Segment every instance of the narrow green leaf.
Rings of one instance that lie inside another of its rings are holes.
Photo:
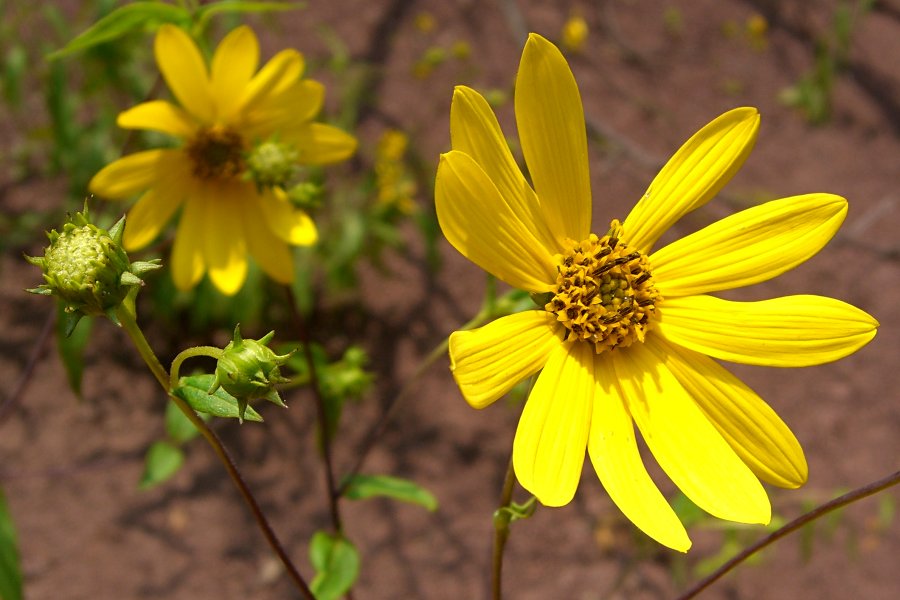
[[[184,454],[180,449],[165,441],[156,441],[149,449],[145,457],[145,468],[140,483],[140,489],[148,489],[168,479],[175,474],[184,462]]]
[[[352,500],[360,500],[375,497],[386,497],[405,502],[422,506],[429,511],[434,512],[438,507],[437,499],[430,492],[411,481],[400,478],[382,475],[369,476],[357,474],[351,477],[346,485],[345,497]]]
[[[100,19],[90,27],[70,41],[66,46],[48,55],[48,60],[54,60],[92,47],[102,43],[114,40],[137,28],[153,27],[161,23],[181,23],[190,21],[190,15],[188,11],[176,5],[145,1],[128,4],[114,10]]]
[[[179,387],[172,392],[188,403],[195,411],[210,414],[214,416],[228,418],[239,418],[238,400],[220,388],[212,394],[207,393],[214,379],[214,374],[204,374],[187,377],[182,377],[179,382]],[[244,420],[262,422],[262,417],[252,407],[248,406],[243,416]]]
[[[190,440],[199,435],[199,431],[188,418],[178,407],[174,402],[168,401],[165,414],[165,427],[168,435],[175,443],[182,444]]]
[[[316,572],[310,586],[317,600],[336,600],[350,590],[359,575],[360,559],[358,552],[351,542],[340,536],[334,536],[322,531],[317,531],[310,542],[310,560]]]
[[[22,578],[16,532],[4,493],[0,488],[0,600],[21,600],[23,595],[22,584]]]
[[[198,22],[201,29],[204,29],[209,19],[216,14],[225,13],[242,13],[246,14],[295,10],[305,7],[306,2],[276,2],[254,1],[230,0],[222,0],[224,1],[204,5],[197,12]]]
[[[70,321],[66,317],[71,315],[65,312],[62,303],[59,303],[59,312],[57,320],[57,345],[59,354],[65,369],[69,385],[74,394],[81,400],[81,388],[84,365],[84,351],[89,339],[93,321],[92,317],[82,317],[76,324],[70,335],[65,335]]]

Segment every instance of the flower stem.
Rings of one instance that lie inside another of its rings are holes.
[[[502,510],[510,505],[515,479],[512,456],[511,455],[504,480],[500,501],[497,510],[494,514],[494,534],[492,556],[491,591],[493,600],[502,600],[502,574],[503,554],[509,534],[510,518],[506,515],[502,514]]]
[[[295,328],[298,334],[308,371],[309,385],[312,390],[315,400],[324,468],[325,483],[327,492],[329,510],[333,528],[337,534],[343,535],[343,529],[339,506],[339,492],[335,481],[331,450],[331,442],[328,431],[327,415],[324,397],[321,390],[311,344],[311,336],[304,318],[297,305],[296,299],[290,286],[285,286]]]
[[[174,390],[178,385],[181,364],[189,358],[200,356],[205,356],[219,360],[222,354],[222,349],[212,346],[198,346],[189,348],[179,353],[173,361],[170,369],[169,386],[169,390]]]
[[[313,593],[287,555],[252,493],[238,470],[236,464],[219,438],[184,400],[173,394],[170,385],[170,377],[153,351],[136,321],[133,302],[126,301],[116,310],[116,315],[141,356],[169,397],[205,438],[223,464],[234,484],[238,489],[272,549],[281,560],[288,574],[297,588],[306,600],[315,600]],[[172,375],[177,383],[178,369],[182,361],[191,356],[207,353],[208,347],[193,348],[181,353],[177,364],[173,364]]]
[[[696,596],[739,564],[767,546],[795,531],[808,523],[842,507],[877,493],[900,483],[900,470],[888,476],[858,488],[821,505],[788,523],[740,552],[715,571],[678,597],[678,600],[687,600]]]

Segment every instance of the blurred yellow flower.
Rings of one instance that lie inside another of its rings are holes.
[[[388,128],[382,135],[378,143],[374,168],[376,179],[376,186],[378,194],[377,201],[379,205],[397,208],[401,213],[409,215],[415,213],[416,207],[413,197],[417,191],[415,182],[406,169],[404,159],[408,145],[408,138],[403,131]]]
[[[163,100],[147,101],[119,114],[117,122],[121,128],[159,131],[181,140],[180,147],[139,152],[114,161],[96,174],[89,184],[91,192],[106,199],[121,199],[144,193],[128,214],[123,246],[130,250],[140,249],[154,240],[179,207],[183,207],[171,258],[173,279],[179,290],[191,289],[207,271],[214,285],[225,294],[236,294],[246,279],[248,253],[272,279],[284,283],[292,282],[294,271],[290,245],[311,245],[317,240],[316,226],[306,213],[293,207],[280,185],[260,185],[250,180],[248,162],[252,149],[276,136],[278,143],[255,157],[253,164],[272,164],[285,171],[276,159],[288,157],[302,165],[321,165],[346,160],[356,149],[356,138],[334,127],[313,122],[322,105],[325,90],[319,82],[302,78],[305,63],[301,54],[292,49],[279,52],[257,72],[260,45],[252,29],[243,25],[230,32],[216,48],[209,68],[191,37],[173,25],[163,25],[155,36],[155,57],[162,75],[180,106]]]
[[[579,14],[573,12],[564,25],[562,31],[562,44],[564,48],[572,52],[579,52],[583,50],[589,31],[586,20]]]
[[[604,236],[591,233],[592,211],[584,117],[577,84],[561,52],[547,40],[532,33],[524,49],[516,81],[515,114],[533,189],[516,165],[489,104],[473,89],[457,87],[452,101],[450,123],[453,150],[441,156],[436,183],[436,214],[448,241],[467,258],[510,285],[531,292],[543,309],[512,314],[476,330],[454,332],[450,339],[451,370],[465,398],[476,409],[491,404],[522,379],[541,371],[523,410],[514,440],[513,461],[517,480],[547,506],[567,505],[576,491],[587,450],[599,479],[621,511],[651,538],[682,552],[691,546],[686,531],[644,468],[634,430],[634,424],[665,473],[693,502],[716,517],[747,523],[767,523],[772,510],[760,480],[793,489],[807,480],[807,465],[800,445],[786,425],[762,399],[712,358],[748,364],[788,367],[827,363],[856,351],[874,337],[878,322],[861,310],[832,298],[804,295],[753,302],[724,301],[707,293],[754,284],[777,276],[816,254],[838,230],[848,207],[843,197],[819,193],[780,199],[739,212],[655,251],[654,244],[679,218],[709,201],[742,165],[756,140],[759,122],[757,109],[739,108],[721,115],[690,138],[663,168],[624,221],[613,221]]]

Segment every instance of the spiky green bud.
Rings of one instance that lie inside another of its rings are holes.
[[[292,145],[275,141],[265,141],[253,148],[246,159],[247,172],[248,178],[255,182],[258,188],[279,186],[284,187],[296,177],[298,170],[297,162],[299,158],[299,151]]]
[[[293,186],[287,190],[287,196],[290,202],[298,208],[305,210],[310,210],[315,209],[321,206],[325,191],[322,185],[312,182],[302,182]]]
[[[281,376],[279,368],[288,360],[292,353],[277,355],[266,345],[274,336],[274,330],[259,340],[244,340],[240,333],[238,324],[235,329],[233,340],[224,348],[216,367],[214,381],[208,393],[213,393],[220,387],[237,399],[239,407],[239,418],[242,420],[245,409],[250,401],[263,398],[280,406],[285,406],[274,386],[279,383],[285,383],[291,380]]]
[[[115,310],[122,302],[132,287],[143,285],[140,275],[160,266],[158,260],[131,263],[121,246],[125,223],[125,216],[107,231],[90,222],[86,205],[83,211],[75,213],[63,226],[61,233],[54,230],[47,233],[50,242],[43,257],[24,257],[32,264],[42,268],[45,283],[28,291],[36,294],[57,296],[64,304],[66,313],[71,316],[67,325],[67,334],[71,332],[80,317],[87,315],[107,315],[118,324]]]

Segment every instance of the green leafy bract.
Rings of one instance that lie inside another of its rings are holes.
[[[183,444],[197,436],[200,432],[189,419],[178,407],[174,402],[170,401],[167,405],[165,415],[165,428],[167,434],[171,440],[179,444]]]
[[[57,345],[59,354],[65,369],[69,385],[74,394],[81,400],[81,387],[84,364],[84,351],[89,339],[92,326],[92,317],[81,318],[69,334],[65,331],[68,327],[63,303],[59,303],[59,312],[57,322]]]
[[[382,475],[369,476],[356,474],[350,477],[345,484],[344,497],[354,500],[360,500],[375,497],[386,497],[413,504],[419,505],[432,512],[438,509],[438,502],[433,494],[411,481],[400,478]]]
[[[220,388],[212,394],[208,393],[214,379],[214,375],[210,374],[199,375],[179,378],[179,387],[172,392],[186,402],[197,412],[210,414],[214,416],[228,418],[239,418],[239,408],[237,399]],[[262,422],[262,417],[252,407],[248,406],[243,416],[243,420]]]
[[[295,10],[305,7],[305,2],[274,2],[256,1],[227,0],[204,5],[196,13],[198,22],[201,29],[204,29],[209,19],[216,14],[223,13],[259,13]]]

